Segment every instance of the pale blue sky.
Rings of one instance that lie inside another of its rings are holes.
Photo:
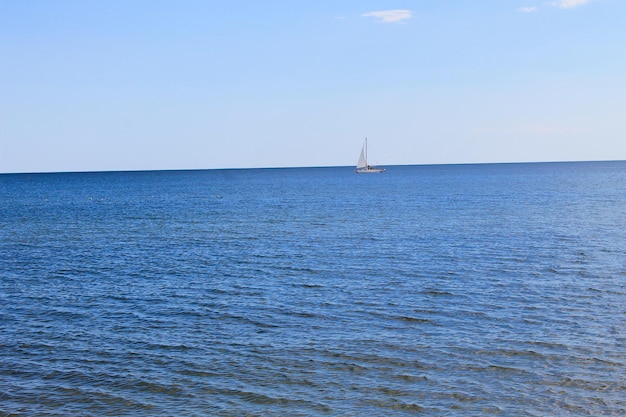
[[[29,172],[355,165],[364,136],[369,138],[370,162],[380,165],[626,159],[626,0],[499,0],[471,1],[443,0],[397,1],[339,0],[293,1],[227,0],[106,0],[0,0],[0,172]]]

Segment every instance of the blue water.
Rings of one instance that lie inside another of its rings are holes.
[[[389,167],[383,175],[356,175],[351,168],[330,168],[0,175],[0,415],[293,416],[460,416],[475,415],[530,416],[625,415],[626,400],[626,162]]]

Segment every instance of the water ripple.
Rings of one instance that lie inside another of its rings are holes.
[[[318,169],[76,174],[0,176],[4,194],[0,204],[0,389],[0,415],[182,415],[248,416],[475,415],[626,415],[626,306],[624,228],[617,227],[626,217],[626,191],[610,185],[616,177],[626,180],[625,163],[593,164],[419,167],[400,167],[368,180],[339,168]]]

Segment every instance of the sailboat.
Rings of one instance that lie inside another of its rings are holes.
[[[368,165],[367,160],[367,139],[366,137],[363,145],[355,171],[357,173],[378,173],[385,172],[384,168],[375,167]]]

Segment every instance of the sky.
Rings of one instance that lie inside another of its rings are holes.
[[[314,1],[240,0],[104,0],[0,0],[0,173],[323,166],[355,165],[365,136],[369,139],[369,163],[384,165],[597,160],[626,160],[626,0],[394,0],[318,0]]]

